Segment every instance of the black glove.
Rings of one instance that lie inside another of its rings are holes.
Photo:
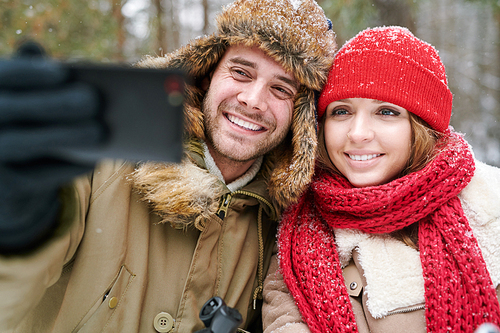
[[[56,226],[59,209],[58,192],[60,186],[75,177],[92,169],[93,165],[84,165],[63,159],[57,154],[60,147],[93,147],[102,143],[105,137],[105,126],[100,120],[100,100],[98,91],[91,87],[82,83],[69,81],[69,71],[59,63],[46,59],[43,50],[36,44],[32,43],[24,45],[13,59],[0,61],[0,254],[13,254],[31,250],[49,237]]]

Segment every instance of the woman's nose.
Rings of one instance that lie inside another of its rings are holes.
[[[358,113],[353,119],[352,124],[351,122],[351,127],[347,135],[349,139],[353,142],[360,142],[369,141],[374,138],[374,132],[373,125],[369,117]]]

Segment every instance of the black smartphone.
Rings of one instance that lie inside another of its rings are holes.
[[[87,82],[99,89],[104,106],[102,116],[109,129],[109,136],[106,144],[98,149],[68,149],[61,152],[64,157],[83,162],[93,163],[104,158],[116,158],[137,161],[153,161],[180,162],[182,155],[183,117],[184,88],[187,81],[186,75],[179,70],[165,69],[152,69],[136,68],[129,65],[105,65],[89,63],[67,63],[73,80]]]

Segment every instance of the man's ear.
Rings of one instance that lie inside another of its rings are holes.
[[[210,72],[210,73],[201,80],[201,89],[206,92],[209,88],[213,74],[213,71]]]

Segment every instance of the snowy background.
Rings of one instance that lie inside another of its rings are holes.
[[[317,0],[332,21],[339,45],[366,27],[397,24],[407,26],[415,35],[432,44],[438,49],[447,70],[450,88],[454,94],[453,127],[464,134],[473,147],[477,158],[492,165],[500,166],[500,0]],[[27,38],[33,38],[41,42],[52,56],[61,58],[86,59],[103,62],[136,61],[146,54],[160,55],[173,50],[198,36],[212,33],[215,16],[228,1],[221,0],[38,0],[0,0],[0,56],[8,57],[19,42]]]

